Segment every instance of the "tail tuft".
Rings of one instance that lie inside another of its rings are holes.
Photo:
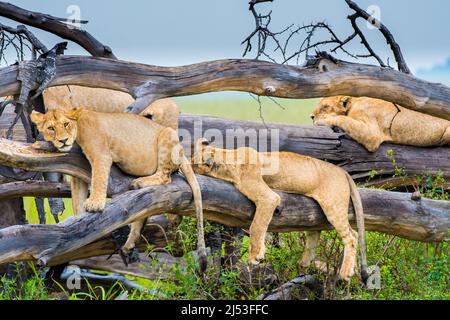
[[[205,253],[203,252],[199,252],[198,256],[198,260],[199,270],[200,274],[204,274],[207,268],[207,258]]]
[[[363,283],[364,286],[367,287],[367,282],[369,278],[369,275],[366,269],[362,268],[361,269],[361,279]]]

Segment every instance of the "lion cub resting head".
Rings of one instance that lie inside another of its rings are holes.
[[[347,280],[354,274],[359,232],[359,237],[361,257],[361,272],[364,283],[367,277],[365,256],[364,225],[363,209],[360,197],[352,178],[343,170],[334,165],[323,161],[289,152],[258,152],[251,148],[239,148],[235,150],[220,149],[210,146],[208,141],[200,138],[196,143],[195,152],[192,159],[194,171],[199,174],[207,175],[233,183],[236,188],[248,198],[255,203],[256,211],[249,230],[250,236],[249,262],[255,264],[265,256],[265,236],[274,212],[280,204],[280,197],[273,189],[305,195],[316,200],[323,210],[328,220],[342,238],[345,247],[343,260],[339,275],[342,279]],[[309,266],[315,257],[315,250],[320,235],[319,231],[307,232],[306,247],[300,264],[303,268]],[[358,229],[358,233],[351,228],[348,218],[349,199],[352,199],[356,214]],[[278,170],[272,170],[274,161],[278,166]]]
[[[407,109],[389,102],[382,100],[364,97],[356,98],[344,96],[337,96],[335,97],[323,98],[311,116],[315,125],[323,126],[338,127],[344,130],[348,135],[361,144],[370,152],[375,152],[383,142],[387,141],[400,144],[424,147],[431,146],[435,146],[450,145],[450,121]]]
[[[71,149],[77,137],[78,127],[76,122],[78,115],[78,109],[69,112],[65,112],[57,110],[51,110],[44,114],[33,112],[31,116],[32,121],[36,124],[38,130],[43,136],[45,140],[50,142],[61,152],[69,152]]]

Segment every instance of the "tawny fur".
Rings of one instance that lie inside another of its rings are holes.
[[[343,170],[334,165],[309,157],[287,152],[258,152],[251,148],[239,148],[235,150],[228,150],[211,147],[205,139],[197,140],[195,153],[192,159],[193,167],[196,173],[210,176],[230,182],[256,205],[256,212],[249,230],[250,240],[249,262],[255,264],[265,256],[265,236],[274,212],[280,204],[280,196],[271,189],[300,194],[313,198],[319,203],[327,218],[342,238],[345,247],[343,261],[339,274],[342,279],[349,280],[355,273],[358,238],[358,233],[351,228],[348,218],[349,199],[352,199],[358,219],[362,257],[361,262],[363,274],[365,274],[365,253],[364,228],[362,206],[358,191],[350,176]],[[315,257],[315,250],[321,231],[307,232],[307,241],[305,250],[300,264],[304,267],[309,266]],[[269,173],[269,168],[274,168],[273,164],[277,161],[278,169]]]
[[[338,127],[344,130],[348,135],[361,144],[370,152],[375,152],[383,142],[392,142],[398,144],[417,146],[424,147],[450,145],[450,121],[407,109],[389,102],[382,100],[364,97],[357,98],[342,96],[337,96],[322,99],[312,115],[313,120],[315,125],[334,126]]]
[[[33,111],[31,115],[32,120],[43,135],[45,140],[51,142],[60,151],[65,152],[69,151],[75,141],[79,144],[90,163],[92,168],[92,178],[89,198],[84,202],[84,210],[89,211],[101,211],[105,208],[107,185],[111,166],[114,162],[126,173],[141,177],[134,180],[132,185],[137,188],[170,183],[172,173],[180,168],[192,189],[194,197],[197,217],[202,222],[202,206],[200,189],[189,162],[186,158],[178,137],[176,130],[161,125],[147,118],[137,115],[122,113],[101,113],[80,108],[76,108],[69,111],[51,110],[44,114]],[[199,230],[199,250],[203,260],[205,255],[203,235],[203,230]]]
[[[134,102],[132,96],[126,93],[109,89],[85,87],[74,85],[48,87],[43,93],[44,103],[46,110],[61,110],[68,111],[77,108],[82,107],[88,110],[107,113],[117,113],[125,111],[126,108]],[[155,101],[142,111],[140,115],[144,116],[163,126],[177,130],[180,112],[178,107],[174,100],[168,98]],[[77,214],[84,211],[84,203],[88,197],[88,185],[83,181],[72,176],[71,181],[72,205],[74,213]],[[132,222],[129,236],[123,248],[125,254],[134,248],[140,237],[145,220]]]

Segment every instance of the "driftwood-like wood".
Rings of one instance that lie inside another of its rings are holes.
[[[86,86],[107,88],[127,92],[133,95],[137,100],[127,110],[137,113],[143,110],[151,102],[161,98],[227,90],[251,92],[260,95],[289,98],[309,98],[338,95],[365,96],[387,100],[411,109],[450,120],[450,88],[441,84],[431,83],[391,69],[368,65],[357,64],[336,60],[328,56],[311,59],[304,67],[283,65],[262,61],[239,59],[219,60],[178,67],[160,67],[115,60],[77,56],[62,56],[57,59],[57,73],[50,86],[73,84]],[[17,79],[19,66],[10,66],[0,69],[0,96],[12,95],[20,92],[20,83]],[[21,64],[22,69],[34,70],[37,66],[37,61],[29,61]],[[36,89],[37,83],[29,84],[31,90]]]
[[[182,115],[179,123],[180,133],[183,138],[183,146],[187,153],[192,153],[195,141],[204,136],[209,139],[215,140],[214,145],[218,147],[236,148],[236,144],[229,146],[221,144],[233,140],[233,136],[236,136],[236,141],[244,142],[249,145],[259,150],[279,141],[278,147],[280,151],[294,152],[335,163],[351,174],[354,179],[365,182],[369,176],[374,175],[374,184],[380,176],[390,176],[390,183],[395,182],[397,187],[404,185],[411,185],[411,180],[406,180],[402,177],[392,178],[396,168],[402,168],[406,174],[411,176],[443,173],[444,177],[450,178],[450,147],[422,148],[384,143],[376,153],[370,153],[366,149],[343,133],[337,133],[327,127],[300,126],[281,124],[229,120],[212,117],[188,115]],[[188,137],[183,136],[185,131],[190,132]],[[392,158],[388,154],[388,150],[392,150]],[[396,160],[396,165],[392,164],[392,159]],[[216,137],[218,132],[222,137]],[[377,175],[372,171],[377,170]],[[252,140],[252,136],[257,138]],[[272,135],[275,140],[271,139]]]
[[[35,197],[71,197],[71,193],[70,186],[66,183],[59,183],[43,181],[32,181],[18,181],[0,184],[0,200],[18,198],[26,196]]]
[[[69,263],[72,265],[76,265],[82,268],[85,268],[97,270],[102,270],[110,272],[124,274],[152,280],[161,279],[167,279],[171,278],[169,270],[177,265],[184,270],[186,267],[185,259],[181,257],[174,257],[166,253],[153,253],[149,256],[144,253],[140,253],[139,256],[140,261],[129,265],[125,266],[121,258],[116,255],[108,259],[107,255],[72,261]]]
[[[114,261],[119,260],[123,264],[122,259],[117,254],[117,243],[110,234],[100,239],[89,244],[72,251],[65,255],[62,255],[53,260],[50,266],[52,266],[64,263],[70,260],[82,260],[104,255],[110,256],[108,255],[115,254],[110,258]],[[154,249],[163,248],[169,244],[169,242],[174,240],[170,233],[167,233],[168,229],[168,221],[165,215],[159,215],[150,217],[144,229],[137,245],[140,251],[143,252],[147,249],[150,244]]]
[[[337,133],[327,127],[300,126],[270,123],[265,124],[258,122],[228,120],[214,117],[198,116],[183,114],[180,119],[179,128],[184,149],[188,155],[192,154],[195,141],[204,136],[215,141],[214,144],[219,147],[235,148],[238,144],[224,145],[219,141],[233,141],[233,135],[240,143],[245,143],[259,150],[264,150],[265,146],[271,147],[272,142],[277,143],[280,151],[286,151],[298,153],[325,160],[337,164],[350,173],[354,179],[365,184],[369,176],[373,176],[368,185],[379,185],[380,178],[382,185],[399,187],[414,184],[417,176],[442,174],[446,179],[450,178],[450,147],[422,148],[384,143],[376,153],[370,153],[366,149],[343,133]],[[76,150],[67,156],[59,154],[53,160],[47,155],[38,161],[29,157],[21,160],[5,152],[14,147],[19,150],[19,145],[5,140],[0,140],[0,164],[7,165],[29,170],[44,171],[57,171],[72,174],[76,171],[87,181],[90,170],[89,164]],[[402,169],[412,179],[406,179],[402,177],[393,177],[396,167]],[[24,140],[23,131],[19,125],[14,134],[15,140]],[[118,183],[124,176],[116,169],[113,176]],[[110,190],[112,194],[125,190],[123,185]],[[8,122],[0,122],[0,133]],[[59,196],[58,190],[54,190],[53,196]],[[392,157],[388,156],[388,150],[392,150]],[[2,188],[0,188],[0,198],[2,198]],[[50,192],[40,196],[50,196]],[[396,166],[391,162],[395,158]],[[218,133],[223,138],[217,137]],[[385,184],[384,179],[389,179]]]
[[[65,39],[70,40],[78,44],[87,51],[94,56],[109,58],[115,58],[110,47],[106,46],[101,43],[86,31],[67,24],[66,22],[70,22],[63,18],[54,17],[50,15],[37,12],[32,12],[9,3],[0,2],[0,16],[46,31],[47,31]],[[87,23],[87,21],[76,21],[79,23]]]
[[[181,215],[193,215],[194,210],[191,190],[185,179],[175,174],[171,184],[126,192],[119,195],[112,200],[101,214],[84,213],[76,217],[72,217],[56,225],[40,225],[14,226],[0,230],[0,264],[20,260],[36,260],[39,265],[63,263],[61,256],[65,255],[67,261],[73,260],[70,253],[109,234],[114,230],[135,220],[169,211]],[[363,202],[367,229],[396,235],[410,239],[424,241],[441,241],[447,238],[450,225],[450,202],[425,199],[413,201],[410,194],[390,192],[367,189],[360,189]],[[205,218],[232,227],[248,228],[253,218],[254,204],[228,183],[207,177],[198,176],[204,201]],[[279,193],[282,198],[281,213],[273,217],[269,230],[276,232],[285,232],[305,230],[328,230],[330,226],[320,208],[313,199],[298,195]],[[354,214],[350,209],[350,220],[354,225]]]

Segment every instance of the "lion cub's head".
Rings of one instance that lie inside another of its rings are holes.
[[[317,121],[328,116],[346,115],[348,111],[348,104],[350,101],[351,97],[345,96],[337,96],[333,97],[329,97],[321,99],[318,105],[311,115],[313,122]]]
[[[154,102],[141,113],[141,115],[148,118],[161,125],[165,127],[169,127],[177,131],[178,126],[180,111],[176,103],[172,99],[166,98],[168,99],[161,99]]]
[[[54,110],[50,110],[45,114],[34,111],[31,114],[31,120],[36,124],[37,128],[47,142],[51,142],[59,151],[64,152],[70,151],[77,136],[77,121],[82,110],[81,108],[76,108],[69,111]]]
[[[194,154],[192,158],[192,164],[194,171],[198,174],[206,174],[210,173],[213,169],[214,165],[214,159],[215,149],[210,146],[210,142],[205,138],[201,138],[196,141],[195,147]]]

